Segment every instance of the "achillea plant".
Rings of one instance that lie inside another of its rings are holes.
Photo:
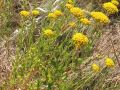
[[[44,35],[48,37],[50,37],[54,35],[54,33],[51,29],[48,29],[44,30]]]
[[[103,34],[105,30],[101,28],[103,27],[110,23],[110,20],[107,12],[103,13],[100,9],[98,5],[94,11],[95,12],[90,12],[88,8],[80,7],[84,3],[89,3],[89,1],[81,0],[57,0],[53,3],[54,0],[42,0],[48,3],[44,6],[42,2],[41,2],[45,10],[43,10],[44,12],[42,13],[42,8],[40,8],[41,11],[38,11],[37,6],[37,1],[42,1],[40,0],[32,0],[34,4],[29,2],[29,0],[19,0],[22,2],[21,7],[25,9],[19,13],[21,17],[25,18],[30,17],[29,19],[25,20],[20,20],[20,26],[15,28],[17,33],[17,35],[15,31],[15,40],[11,39],[8,35],[13,36],[7,30],[13,31],[14,30],[9,22],[14,15],[11,16],[13,10],[9,11],[9,10],[13,3],[11,2],[14,0],[8,0],[5,5],[6,8],[0,8],[3,9],[0,15],[0,36],[4,36],[6,41],[4,46],[9,49],[6,51],[10,51],[8,46],[12,41],[16,42],[16,56],[12,63],[13,63],[12,70],[8,79],[5,81],[4,86],[0,87],[1,90],[8,90],[8,88],[11,90],[19,89],[30,90],[84,90],[84,88],[99,90],[99,86],[101,90],[107,89],[102,87],[107,83],[105,82],[109,75],[108,71],[111,69],[106,67],[113,67],[117,64],[110,58],[105,59],[105,64],[98,64],[104,56],[95,52],[99,49],[93,48],[99,45],[99,37]],[[117,0],[113,0],[110,2],[113,6],[117,6],[118,4]],[[110,87],[117,86],[113,82]],[[94,5],[90,3],[91,4],[86,6],[94,7]],[[78,2],[82,1],[84,2],[79,5],[78,6]],[[95,2],[102,0],[96,0],[98,1],[93,0]],[[28,9],[31,11],[24,11]],[[30,4],[33,7],[29,7]],[[35,7],[37,9],[31,9]],[[9,34],[5,34],[6,31]],[[48,5],[51,3],[53,5]],[[114,10],[113,8],[109,10]],[[40,13],[42,15],[39,17]],[[106,25],[101,25],[105,23]],[[46,29],[41,29],[45,27]],[[11,40],[9,44],[9,39]],[[107,6],[112,8],[109,5]],[[99,62],[94,61],[98,60]],[[99,9],[99,11],[95,11]],[[103,31],[103,33],[100,32]],[[109,72],[112,73],[112,71]],[[109,87],[106,88],[109,89]],[[50,6],[48,7],[45,6]],[[8,26],[9,23],[9,27]]]
[[[75,16],[79,18],[85,17],[84,16],[84,12],[82,11],[83,10],[78,7],[74,7],[70,9],[70,12]]]
[[[51,18],[56,19],[57,17],[55,13],[49,13],[48,16],[48,18]]]
[[[96,64],[94,64],[96,63],[92,64],[92,70],[95,72],[99,72],[100,71],[100,67]]]
[[[117,6],[119,5],[119,1],[117,0],[111,0],[111,4],[112,3]]]
[[[68,25],[73,28],[77,27],[76,26],[76,23],[74,22],[69,22]]]
[[[108,16],[101,12],[91,12],[91,16],[98,22],[104,24],[109,24],[110,22],[110,18],[109,20]]]
[[[24,17],[26,17],[30,16],[30,13],[31,12],[27,11],[24,10],[20,12],[20,15]]]
[[[80,22],[85,25],[90,25],[91,23],[91,21],[86,18],[82,18],[81,17]]]
[[[73,0],[68,0],[69,5],[70,4],[73,4]]]
[[[51,18],[56,19],[61,16],[63,16],[63,14],[60,10],[57,10],[53,11],[53,12],[48,14],[48,17]]]
[[[56,10],[53,12],[57,17],[62,16],[63,16],[63,14],[60,10]]]
[[[118,12],[118,10],[117,6],[115,6],[112,2],[108,2],[103,4],[103,8],[110,14],[113,14]]]
[[[32,10],[32,15],[34,16],[38,16],[40,13],[40,11],[38,10]]]
[[[106,58],[105,63],[107,67],[114,67],[115,64],[114,63],[112,59],[110,58]]]
[[[87,36],[86,36],[81,33],[77,33],[73,35],[72,39],[74,43],[76,48],[79,48],[84,45],[88,43],[89,40],[88,40]]]
[[[74,6],[71,4],[67,3],[65,6],[69,9],[73,8]]]

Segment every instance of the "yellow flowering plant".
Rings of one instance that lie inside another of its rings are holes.
[[[116,7],[119,9],[119,0],[109,0],[109,3],[107,2],[108,5],[106,5],[104,10],[101,8],[103,4],[96,1],[101,1],[105,2],[107,0],[94,0],[90,1],[84,0],[18,0],[19,2],[13,2],[14,0],[0,0],[0,4],[3,6],[0,9],[0,69],[0,90],[8,90],[8,88],[11,90],[19,89],[24,90],[82,90],[87,88],[96,90],[100,89],[108,90],[112,89],[119,90],[120,87],[119,84],[109,82],[113,85],[107,85],[106,80],[109,81],[109,78],[113,77],[114,73],[118,72],[118,67],[112,59],[110,58],[103,59],[106,54],[114,57],[112,58],[119,58],[119,52],[118,48],[119,44],[118,42],[112,43],[106,43],[111,35],[115,40],[120,36],[116,33],[112,34],[113,29],[115,28],[115,32],[119,32],[119,20],[116,19],[120,17],[119,14],[111,15],[106,12],[108,8],[112,14]],[[113,44],[113,48],[109,50],[101,46],[109,46],[110,49]],[[105,67],[117,67],[112,70]],[[2,69],[5,69],[5,72],[2,72]],[[115,22],[115,25],[111,25]],[[6,78],[1,78],[1,76],[4,77]],[[20,3],[20,8],[18,7]],[[25,10],[18,11],[22,9]],[[112,18],[110,22],[111,16]],[[7,57],[3,56],[7,55]],[[112,7],[115,6],[115,8]],[[115,43],[115,49],[114,47]],[[9,66],[5,65],[11,65]]]
[[[26,17],[30,16],[30,12],[28,11],[22,10],[24,11],[20,11],[20,15],[24,17]]]
[[[70,4],[73,4],[73,0],[68,0],[69,5]]]
[[[70,9],[70,12],[75,16],[79,18],[80,18],[84,17],[84,12],[82,11],[83,10],[77,7],[74,7]]]
[[[119,5],[119,4],[118,0],[111,0],[111,4],[112,3],[117,6]]]
[[[115,64],[114,63],[112,59],[110,58],[106,58],[105,63],[107,67],[114,67]]]
[[[57,15],[53,13],[49,13],[48,16],[48,18],[51,18],[56,19],[57,17]]]
[[[51,29],[47,29],[45,30],[44,31],[44,36],[50,37],[54,35],[54,33]]]
[[[109,18],[108,17],[108,16],[101,12],[91,12],[91,16],[98,22],[104,24],[109,24],[110,22]]]
[[[110,14],[113,14],[118,12],[118,10],[117,6],[115,6],[112,2],[108,2],[103,4],[103,8]]]
[[[37,16],[40,14],[39,10],[32,10],[31,14],[32,12],[32,15]]]
[[[99,72],[100,71],[100,67],[96,64],[94,64],[96,63],[92,64],[92,70],[95,72]]]
[[[48,17],[51,18],[56,19],[61,16],[63,16],[63,14],[60,10],[56,10],[53,12],[48,14]]]
[[[65,6],[69,9],[73,8],[74,6],[71,4],[67,3]]]
[[[90,25],[91,23],[91,21],[86,18],[82,18],[81,17],[80,22],[85,25]]]
[[[86,36],[81,33],[75,33],[72,38],[72,40],[77,48],[79,48],[83,45],[87,44],[89,40],[88,40],[87,36]]]
[[[76,23],[74,22],[69,22],[68,25],[73,28],[76,27]]]
[[[60,10],[56,10],[53,12],[57,17],[62,16],[63,16],[63,14]]]

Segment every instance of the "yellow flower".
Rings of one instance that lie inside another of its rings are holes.
[[[91,12],[91,15],[97,22],[105,24],[110,23],[110,21],[108,17],[108,15],[107,17],[104,13],[100,12]]]
[[[110,2],[105,3],[103,5],[103,7],[109,14],[113,14],[118,12],[118,10],[117,6],[116,6],[112,3]]]
[[[20,12],[20,15],[26,17],[30,16],[30,12],[28,11],[23,10],[23,11]]]
[[[81,17],[80,22],[86,25],[88,25],[92,22],[90,21],[86,18],[82,18]]]
[[[74,7],[70,9],[70,12],[75,16],[80,18],[81,16],[81,19],[84,15],[84,13],[80,8],[76,7]]]
[[[37,10],[32,10],[32,15],[37,16],[41,13]]]
[[[81,33],[77,33],[73,35],[72,39],[74,43],[77,48],[80,48],[80,46],[87,44],[89,40],[88,40],[87,36],[86,36]]]
[[[69,5],[70,4],[73,4],[73,1],[72,0],[68,0]]]
[[[55,35],[54,34],[54,32],[50,29],[48,29],[44,31],[44,35],[48,37],[51,36]]]
[[[92,70],[95,72],[99,72],[100,71],[100,67],[96,64],[92,64]]]
[[[50,18],[56,19],[58,17],[53,13],[49,13],[48,16]]]
[[[68,25],[73,28],[76,27],[76,23],[74,22],[69,22],[69,24]]]
[[[106,64],[106,66],[111,67],[115,66],[114,65],[114,63],[112,59],[110,58],[106,58],[105,62]]]
[[[119,5],[119,2],[117,0],[113,0],[110,2],[117,6]]]
[[[56,19],[57,18],[60,16],[64,15],[63,14],[60,10],[56,10],[52,13],[49,13],[48,16],[50,18]]]
[[[71,4],[67,3],[65,6],[69,9],[73,8],[74,6]]]
[[[53,13],[57,16],[63,16],[63,13],[59,10],[55,10]]]

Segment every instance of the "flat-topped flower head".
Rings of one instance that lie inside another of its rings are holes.
[[[80,18],[84,17],[84,13],[81,9],[77,7],[74,7],[70,9],[70,12],[75,16],[79,18]]]
[[[24,10],[20,12],[20,15],[24,17],[26,17],[30,16],[30,13],[31,12],[27,11]]]
[[[67,3],[65,6],[69,9],[73,8],[74,6],[71,4]]]
[[[103,7],[109,14],[113,14],[118,12],[118,10],[117,6],[110,2],[105,3],[103,5]]]
[[[73,28],[76,27],[76,23],[74,22],[69,22],[69,24],[68,25]]]
[[[110,2],[117,6],[119,5],[119,4],[118,0],[113,0]]]
[[[49,37],[54,35],[54,33],[51,29],[48,29],[44,30],[44,36],[45,36]]]
[[[80,22],[85,25],[90,25],[91,23],[91,21],[86,18],[82,18],[81,17]]]
[[[60,10],[56,10],[53,12],[57,17],[62,16],[63,16],[63,14]]]
[[[114,63],[112,59],[110,58],[106,58],[105,62],[106,66],[110,67],[114,67],[115,64]]]
[[[52,13],[49,13],[48,16],[50,18],[56,19],[57,18],[56,14]]]
[[[32,15],[37,16],[40,14],[39,10],[32,10]]]
[[[100,12],[91,12],[91,16],[98,22],[101,23],[106,24],[110,23],[110,21],[108,17],[108,15],[107,17],[104,13]]]
[[[77,33],[73,35],[72,40],[77,48],[79,48],[84,45],[88,43],[89,40],[88,40],[87,36],[86,36],[81,33]]]
[[[100,67],[96,64],[94,64],[96,63],[92,64],[92,70],[95,72],[99,72],[100,71]]]

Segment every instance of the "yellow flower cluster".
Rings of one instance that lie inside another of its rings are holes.
[[[72,39],[76,47],[76,48],[80,48],[80,46],[87,44],[89,40],[88,40],[87,36],[86,36],[81,33],[77,33],[73,35]]]
[[[110,2],[117,6],[119,5],[119,2],[117,0],[113,0]]]
[[[106,24],[110,23],[110,21],[108,17],[108,15],[107,17],[104,13],[100,12],[91,12],[91,15],[96,21],[101,23]]]
[[[41,13],[37,10],[33,10],[32,13],[32,15],[37,16]]]
[[[63,16],[63,14],[60,10],[56,10],[53,12],[48,14],[48,17],[51,18],[55,19],[59,17],[59,16]]]
[[[115,65],[112,59],[110,58],[106,58],[105,61],[106,66],[109,67],[114,67]],[[96,72],[99,72],[100,71],[100,67],[96,64],[92,64],[92,70]]]
[[[105,62],[106,64],[106,66],[111,67],[115,66],[114,65],[114,63],[112,59],[110,58],[106,58]]]
[[[56,19],[58,17],[53,13],[49,13],[48,16],[50,18]]]
[[[94,64],[96,63],[92,64],[92,70],[95,72],[99,72],[100,71],[100,67],[96,64]]]
[[[68,0],[69,5],[70,4],[73,4],[73,0]]]
[[[88,25],[92,22],[86,18],[81,18],[80,21],[82,23],[85,25]]]
[[[27,17],[31,15],[32,14],[33,16],[37,16],[41,13],[37,10],[32,10],[32,12],[31,12],[24,10],[22,11],[20,11],[20,15],[24,17]]]
[[[23,11],[20,12],[20,15],[26,17],[30,16],[30,12],[28,11],[23,10]]]
[[[65,6],[69,9],[73,8],[74,6],[71,4],[67,3]]]
[[[76,23],[74,22],[69,22],[69,24],[68,25],[73,28],[76,27]]]
[[[105,3],[103,5],[103,7],[109,14],[113,14],[118,12],[118,10],[117,6],[116,6],[112,3],[110,2]]]
[[[51,29],[47,29],[44,31],[44,35],[48,37],[55,35],[54,34],[54,33]]]
[[[59,16],[63,16],[63,13],[59,10],[55,10],[53,13],[58,17]]]
[[[70,12],[75,16],[79,18],[80,18],[84,17],[84,13],[81,9],[77,7],[74,7],[70,9]]]

